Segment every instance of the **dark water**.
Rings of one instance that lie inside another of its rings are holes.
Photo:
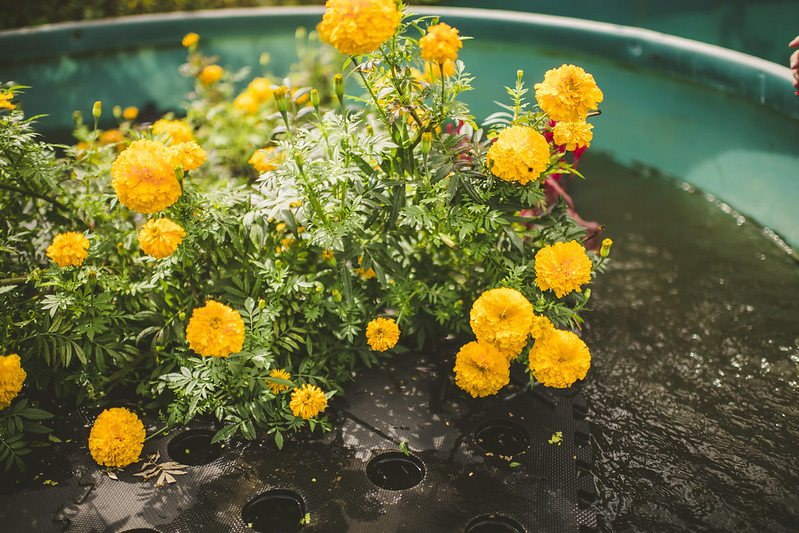
[[[614,239],[610,269],[593,284],[592,311],[586,314],[585,339],[592,350],[593,364],[584,388],[593,427],[595,462],[603,531],[799,531],[799,265],[758,227],[715,200],[672,181],[646,177],[596,157],[580,164],[588,179],[570,187],[581,216],[607,224],[605,235]]]

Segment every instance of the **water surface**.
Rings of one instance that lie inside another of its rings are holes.
[[[593,364],[583,388],[590,407],[602,529],[609,531],[799,531],[799,388],[796,368],[799,361],[799,265],[757,226],[719,202],[681,183],[641,175],[595,156],[580,163],[587,180],[572,184],[571,190],[581,216],[607,225],[605,235],[613,239],[612,260],[606,273],[593,284],[592,310],[585,314],[584,338],[592,350]]]

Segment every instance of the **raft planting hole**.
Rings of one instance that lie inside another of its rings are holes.
[[[475,440],[480,448],[489,453],[501,456],[510,457],[525,451],[529,446],[530,442],[530,438],[526,429],[519,424],[506,420],[492,420],[484,423],[477,427],[474,433]]]
[[[416,457],[400,452],[387,452],[375,457],[367,463],[366,473],[369,480],[379,487],[389,490],[406,490],[416,485],[424,478],[425,470],[423,463]]]
[[[305,506],[301,497],[292,491],[279,489],[265,492],[250,500],[242,509],[242,518],[248,527],[260,533],[291,533],[297,531],[302,527],[305,513]]]
[[[170,440],[167,447],[167,451],[169,455],[173,460],[186,465],[196,466],[210,463],[221,455],[222,451],[221,445],[217,443],[212,444],[211,441],[214,433],[209,430],[195,429],[180,433]]]

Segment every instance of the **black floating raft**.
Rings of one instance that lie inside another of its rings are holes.
[[[47,472],[5,490],[0,496],[0,523],[5,533],[52,532],[269,532],[338,532],[479,533],[588,532],[597,530],[596,491],[591,468],[592,457],[584,398],[576,386],[562,391],[537,385],[531,392],[524,373],[517,374],[498,396],[473,399],[455,386],[452,377],[454,354],[442,351],[441,355],[398,354],[382,366],[363,371],[342,396],[333,400],[327,410],[334,431],[287,438],[283,449],[278,451],[270,435],[251,442],[236,442],[226,447],[209,445],[214,428],[199,424],[147,440],[142,457],[159,452],[162,461],[176,461],[188,466],[175,483],[158,487],[133,475],[140,470],[140,462],[128,467],[113,481],[92,461],[85,444],[96,411],[79,411],[62,420],[69,431],[63,443],[52,448]]]

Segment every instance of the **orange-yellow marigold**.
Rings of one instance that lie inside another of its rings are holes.
[[[55,236],[51,245],[47,248],[46,253],[48,257],[61,267],[74,266],[80,266],[88,256],[89,241],[83,234],[76,232],[65,232]]]
[[[295,417],[300,417],[304,419],[309,419],[314,417],[327,407],[327,399],[324,392],[317,386],[310,384],[305,384],[293,390],[289,404],[291,410]]]
[[[596,84],[592,75],[587,73],[579,66],[565,64],[558,68],[547,71],[543,82],[535,84],[536,98],[539,106],[552,120],[570,122],[585,121],[588,111],[597,109],[597,104],[603,100],[603,94]]]
[[[282,391],[287,390],[292,386],[281,383],[271,381],[267,379],[266,383],[273,393],[273,394],[277,394]],[[284,369],[273,369],[269,375],[272,378],[276,378],[281,379],[286,381],[290,381],[291,376],[289,372]]]
[[[131,143],[127,149],[118,155],[112,167],[113,180],[112,185],[121,203],[132,210],[147,214],[163,210],[176,202],[182,193],[181,185],[175,174],[174,153],[162,143],[149,140],[138,140]]]
[[[184,36],[181,42],[182,46],[186,47],[190,47],[197,44],[199,40],[199,34],[191,32]]]
[[[359,55],[369,53],[374,51],[394,34],[401,19],[401,15],[394,0],[327,0],[322,22],[317,28],[322,39],[330,43],[343,54],[352,55]]]
[[[223,70],[221,66],[213,64],[203,67],[198,74],[197,78],[203,86],[209,86],[216,82],[220,80],[223,74]]]
[[[254,98],[260,102],[264,102],[272,98],[272,94],[271,83],[266,78],[260,77],[255,77],[248,85],[247,89]]]
[[[174,155],[173,163],[177,166],[182,166],[184,170],[189,171],[197,169],[205,163],[207,159],[207,152],[195,142],[192,141],[188,142],[184,142],[169,147]]]
[[[578,148],[589,147],[593,136],[592,130],[594,126],[584,121],[577,121],[573,122],[558,122],[553,129],[553,143],[564,146],[566,150],[573,151]]]
[[[7,356],[0,356],[0,410],[9,406],[19,393],[27,374],[21,366],[21,360],[18,354],[11,354]]]
[[[463,46],[457,30],[445,23],[440,23],[427,28],[427,32],[419,41],[422,59],[438,64],[444,63],[448,60],[454,62],[457,58],[459,49]]]
[[[512,126],[503,130],[490,148],[487,155],[487,161],[491,166],[492,173],[505,181],[516,181],[523,185],[540,177],[549,164],[549,146],[543,135],[533,128],[525,126]]]
[[[490,344],[473,341],[463,346],[457,354],[454,368],[456,384],[473,397],[482,397],[495,394],[509,382],[509,375],[510,363],[507,357]]]
[[[285,159],[285,151],[274,146],[271,146],[266,148],[260,149],[255,152],[248,161],[258,172],[263,173],[277,169],[279,164]]]
[[[183,122],[179,120],[171,120],[160,119],[153,124],[152,129],[154,135],[165,136],[167,140],[167,144],[174,145],[184,142],[195,141],[193,134],[187,125]]]
[[[142,450],[146,434],[144,426],[137,415],[124,408],[109,408],[100,413],[91,428],[88,443],[90,453],[97,463],[104,466],[121,468],[137,461]]]
[[[186,336],[190,349],[205,357],[227,357],[232,353],[237,353],[242,350],[245,334],[243,321],[239,313],[233,309],[221,303],[209,299],[203,307],[194,310],[186,329]]]
[[[141,249],[148,255],[157,259],[164,258],[174,253],[186,234],[182,227],[169,219],[165,218],[151,219],[146,222],[141,229],[138,236]]]
[[[400,331],[396,323],[393,319],[377,318],[367,324],[366,333],[367,341],[371,348],[376,351],[384,351],[395,346],[399,339]]]
[[[532,304],[518,290],[510,288],[496,288],[485,291],[474,303],[470,312],[470,325],[478,341],[495,347],[508,358],[512,359],[517,357],[527,343],[532,324],[534,314]]]
[[[554,326],[550,320],[550,319],[545,316],[533,315],[533,320],[530,332],[531,336],[535,339],[537,339],[546,334],[554,329]]]
[[[139,111],[137,107],[133,106],[128,106],[122,111],[122,115],[123,119],[128,120],[134,120],[138,117]]]
[[[573,332],[564,330],[552,329],[552,330],[538,338],[530,351],[529,358],[529,365],[535,379],[546,386],[564,388],[585,377],[590,366],[591,359],[589,350],[585,343]]]
[[[573,291],[580,292],[582,284],[590,283],[592,264],[586,253],[585,248],[578,242],[573,240],[566,243],[560,242],[545,247],[538,251],[535,258],[536,285],[543,291],[551,288],[559,298]]]
[[[0,91],[0,109],[5,108],[12,110],[15,108],[15,105],[10,102],[14,95],[9,92]]]

